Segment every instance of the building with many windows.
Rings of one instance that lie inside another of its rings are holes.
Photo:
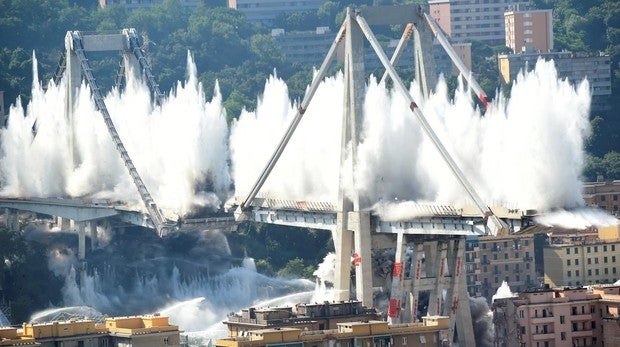
[[[269,26],[272,25],[276,17],[282,13],[298,11],[316,11],[326,1],[322,0],[284,1],[286,0],[228,0],[228,7],[236,9],[245,14],[245,15],[250,22],[261,23]]]
[[[505,21],[505,44],[512,49],[514,53],[523,52],[549,52],[553,50],[553,38],[552,9],[546,10],[527,10],[523,11],[513,10],[504,13]]]
[[[612,236],[614,229],[617,235],[617,226],[594,231],[599,237],[585,237],[580,240],[576,239],[569,240],[565,238],[550,237],[548,246],[543,249],[545,278],[544,282],[552,287],[561,286],[577,286],[609,283],[613,283],[620,279],[620,239]],[[581,235],[587,235],[587,232],[577,232]],[[609,232],[609,237],[605,235]]]
[[[521,291],[538,284],[535,262],[534,234],[524,234],[522,235],[511,235],[503,237],[492,237],[494,236],[469,238],[466,241],[465,266],[468,292],[471,297],[479,296],[486,297],[488,302],[505,280],[514,291]]]
[[[0,328],[0,346],[53,346],[76,347],[84,346],[117,347],[129,346],[136,347],[151,347],[162,346],[181,347],[180,332],[177,326],[168,324],[168,317],[157,315],[150,315],[146,316],[126,317],[105,318],[105,325],[100,325],[91,320],[76,320],[23,324],[21,331],[10,328]],[[8,344],[9,339],[12,344]]]
[[[520,293],[517,297],[498,299],[493,303],[493,320],[495,328],[497,346],[515,347],[536,346],[540,347],[547,346],[563,347],[580,346],[616,346],[620,339],[620,326],[618,322],[618,308],[620,304],[620,286],[602,286],[590,288],[573,288],[543,289]]]
[[[609,55],[602,53],[595,55],[591,55],[584,53],[561,52],[539,53],[526,52],[525,53],[498,55],[498,62],[500,73],[504,83],[508,84],[515,80],[520,71],[530,71],[534,69],[537,61],[540,59],[547,60],[553,60],[559,78],[566,79],[573,85],[577,85],[587,78],[591,92],[592,98],[592,110],[604,110],[609,109],[608,99],[611,94],[611,61]]]
[[[385,347],[389,346],[420,347],[444,346],[446,342],[446,334],[450,324],[448,316],[424,316],[421,322],[390,325],[385,321],[373,321],[365,322],[353,321],[337,323],[336,328],[327,330],[307,330],[295,327],[275,327],[249,331],[243,336],[230,337],[216,340],[215,347],[256,347],[277,346],[300,347],[304,346],[323,347],[329,347],[338,346],[342,347],[367,346]]]
[[[594,207],[598,207],[603,209],[609,213],[615,215],[616,217],[620,217],[620,180],[613,180],[615,181],[595,182],[586,182],[583,186],[583,196],[586,204]]]
[[[100,8],[104,8],[108,6],[112,6],[117,5],[124,6],[129,9],[147,8],[162,4],[164,0],[98,0]],[[180,0],[181,6],[192,7],[196,7],[204,1],[200,0]]]
[[[430,14],[438,23],[444,32],[455,42],[462,42],[467,39],[479,40],[492,45],[497,45],[505,43],[505,25],[504,12],[516,8],[524,8],[528,3],[527,1],[511,0],[428,0]]]

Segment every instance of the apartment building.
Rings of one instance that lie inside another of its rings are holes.
[[[595,182],[586,182],[583,186],[583,196],[586,204],[590,206],[601,208],[613,215],[620,218],[620,180],[613,180],[615,181]]]
[[[354,321],[337,323],[336,329],[322,330],[306,330],[295,327],[278,327],[249,331],[243,336],[230,337],[216,340],[215,347],[235,347],[300,346],[329,347],[337,346],[341,347],[370,346],[385,347],[389,346],[418,347],[443,346],[448,343],[446,339],[446,334],[450,324],[449,317],[441,316],[425,316],[422,322],[405,324],[391,325],[384,321],[374,321],[364,322]]]
[[[146,316],[105,318],[105,325],[100,325],[91,320],[75,320],[40,323],[23,324],[21,331],[10,328],[0,328],[0,346],[24,345],[29,346],[52,346],[75,347],[93,346],[106,347],[147,347],[164,346],[181,347],[179,327],[168,323],[168,317],[156,315],[148,315]]]
[[[553,50],[553,26],[552,9],[546,10],[529,10],[523,11],[513,10],[504,13],[505,21],[505,44],[512,49],[514,53],[530,51],[531,52],[549,52]]]
[[[611,79],[610,56],[603,53],[596,55],[590,55],[586,53],[559,52],[539,53],[525,52],[525,53],[498,55],[498,66],[504,83],[510,83],[516,79],[517,74],[521,71],[529,71],[533,70],[538,59],[550,60],[554,61],[557,72],[559,78],[566,79],[572,84],[577,85],[587,77],[592,95],[592,110],[605,110],[609,109],[609,105],[607,101],[611,94]]]
[[[19,333],[17,328],[11,327],[0,327],[0,346],[8,347],[19,346],[25,346],[29,347],[34,346],[41,346],[40,342],[36,342],[34,338],[30,337],[24,337]]]
[[[508,0],[428,0],[430,15],[437,21],[440,26],[450,37],[454,42],[461,42],[467,39],[479,40],[492,45],[497,45],[505,43],[505,25],[504,12],[516,8],[524,8],[528,5],[528,1]]]
[[[123,6],[131,10],[141,8],[147,8],[159,5],[164,2],[161,0],[98,0],[100,8],[104,8],[110,6],[118,5]],[[200,0],[180,0],[181,5],[187,7],[196,7],[204,1]]]
[[[254,308],[243,309],[241,314],[234,314],[229,315],[227,321],[222,322],[228,327],[228,337],[244,336],[249,331],[271,328],[278,328],[293,327],[305,330],[323,330],[336,329],[339,323],[355,321],[362,322],[381,319],[380,314],[374,309],[363,307],[361,301],[348,301],[344,302],[327,302],[311,304],[299,304],[294,307]]]
[[[271,27],[276,17],[281,13],[297,11],[316,11],[326,1],[322,0],[285,1],[283,0],[227,0],[228,7],[236,9],[245,14],[248,20],[255,23],[261,23]]]
[[[524,234],[522,235],[511,235],[503,237],[480,237],[468,238],[466,241],[465,266],[468,292],[471,297],[483,296],[490,302],[493,295],[505,280],[514,291],[521,291],[538,284],[535,262],[534,234]]]
[[[580,346],[616,346],[620,336],[620,329],[618,323],[618,308],[620,304],[620,285],[603,287],[583,288],[543,289],[521,293],[516,297],[496,300],[493,304],[493,312],[497,346],[515,347],[534,346],[540,347],[547,346],[563,347]]]
[[[609,283],[613,283],[620,279],[620,240],[604,240],[562,243],[551,242],[543,251],[544,259],[544,282],[552,287],[559,286],[576,286]]]

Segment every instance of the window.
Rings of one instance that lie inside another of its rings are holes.
[[[611,245],[611,250],[612,252],[615,251],[615,245]]]
[[[566,333],[565,332],[561,332],[561,340],[566,340]]]
[[[599,269],[595,269],[595,275],[598,276],[599,274]]]
[[[163,340],[163,344],[165,345],[169,345],[169,339],[168,337],[164,337]]]
[[[426,343],[426,339],[425,335],[420,335],[419,339],[421,344],[425,344]]]
[[[404,336],[402,338],[402,345],[407,345],[407,338],[408,337]]]
[[[597,253],[598,251],[598,246],[594,246],[594,252]]]
[[[578,277],[580,276],[580,271],[579,270],[575,270],[575,276]]]
[[[590,269],[588,269],[588,276],[592,276],[592,270]]]
[[[569,269],[567,272],[567,277],[571,277],[571,272]]]
[[[596,264],[598,264],[599,263],[598,258],[599,257],[595,258],[594,257],[595,263]]]
[[[575,265],[577,265],[578,267],[579,263],[579,259],[575,259],[575,263],[574,261]]]
[[[591,247],[588,246],[587,249],[587,253],[591,253]]]
[[[509,265],[507,264],[505,264],[504,269],[505,267],[505,271],[509,271]]]
[[[607,252],[607,245],[604,245],[603,248],[603,252]]]
[[[590,265],[591,265],[591,258],[588,258],[587,260],[587,264]]]
[[[576,254],[580,253],[577,251],[579,250],[576,246],[574,249],[574,253]]]
[[[520,310],[519,312],[519,316],[520,318],[524,318],[524,310]]]
[[[508,258],[508,253],[504,253],[504,259],[507,260]]]
[[[560,322],[561,324],[565,324],[565,316],[560,316]]]
[[[569,266],[571,265],[571,260],[569,259],[566,260],[566,265]]]
[[[567,255],[570,254],[570,248],[566,248],[566,253]]]

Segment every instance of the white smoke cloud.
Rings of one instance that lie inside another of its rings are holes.
[[[195,64],[188,52],[188,79],[168,94],[160,107],[151,102],[148,89],[145,84],[130,78],[123,93],[114,90],[105,96],[105,101],[112,119],[121,138],[137,169],[154,199],[167,216],[185,215],[197,206],[217,206],[228,197],[232,182],[228,166],[228,130],[221,96],[217,86],[212,100],[206,103],[202,85],[197,81]],[[137,191],[111,139],[100,114],[96,111],[89,90],[84,83],[79,89],[72,117],[65,114],[65,80],[55,87],[51,80],[45,92],[37,80],[36,62],[34,58],[34,78],[31,101],[25,111],[20,101],[10,107],[8,125],[2,132],[2,155],[0,159],[0,195],[15,197],[53,197],[57,196],[86,197],[119,200],[138,207],[142,205]]]
[[[459,87],[453,100],[448,97],[446,83],[440,80],[436,92],[425,101],[414,87],[411,92],[438,136],[482,198],[490,205],[503,205],[529,209],[547,210],[559,207],[573,207],[583,205],[580,176],[584,162],[583,140],[590,132],[588,120],[590,98],[587,80],[575,88],[567,81],[559,80],[552,62],[539,61],[533,71],[519,75],[513,86],[510,99],[500,96],[483,116],[473,103],[469,90]],[[380,201],[408,200],[460,205],[470,201],[428,138],[423,134],[401,95],[389,90],[372,79],[367,86],[361,137],[354,172],[355,184],[351,177],[343,176],[349,195],[356,188],[367,208]],[[343,96],[342,75],[323,81],[285,152],[260,194],[286,199],[334,201],[337,197]],[[294,114],[284,83],[273,76],[267,83],[256,112],[244,112],[232,128],[230,142],[237,197],[246,194],[264,166]]]

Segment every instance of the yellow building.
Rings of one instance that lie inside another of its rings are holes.
[[[44,346],[53,346],[60,345],[67,347],[99,346],[102,341],[108,338],[106,329],[100,326],[96,326],[94,321],[88,320],[72,320],[68,321],[44,323],[26,324],[23,325],[23,336],[33,338]]]
[[[449,317],[439,316],[428,316],[423,318],[423,323],[414,323],[391,325],[384,321],[354,322],[338,323],[336,329],[312,331],[286,327],[248,331],[244,336],[231,337],[216,340],[215,347],[258,347],[278,345],[286,345],[290,347],[306,346],[327,347],[333,346],[340,347],[369,346],[385,347],[390,346],[396,347],[441,346],[449,326]]]
[[[168,317],[156,315],[154,316],[129,317],[106,318],[104,327],[108,330],[111,343],[111,346],[152,347],[163,346],[180,346],[180,332],[177,326],[169,324]]]
[[[553,287],[570,286],[577,286],[594,284],[613,283],[620,278],[620,240],[606,242],[600,241],[594,242],[566,244],[551,244],[543,249],[545,276],[545,283]]]
[[[34,338],[25,337],[18,333],[17,328],[7,327],[0,327],[0,346],[41,346],[41,343],[36,342]]]
[[[88,347],[92,346],[103,347],[117,347],[126,346],[137,347],[180,346],[180,332],[177,326],[169,324],[168,317],[155,315],[151,316],[105,318],[105,325],[96,325],[94,321],[88,320],[74,320],[59,322],[24,324],[22,334],[12,331],[17,329],[4,331],[0,328],[0,346],[11,346],[15,344],[3,344],[4,340],[11,341],[18,337],[22,339],[20,345],[28,345],[39,346]]]

